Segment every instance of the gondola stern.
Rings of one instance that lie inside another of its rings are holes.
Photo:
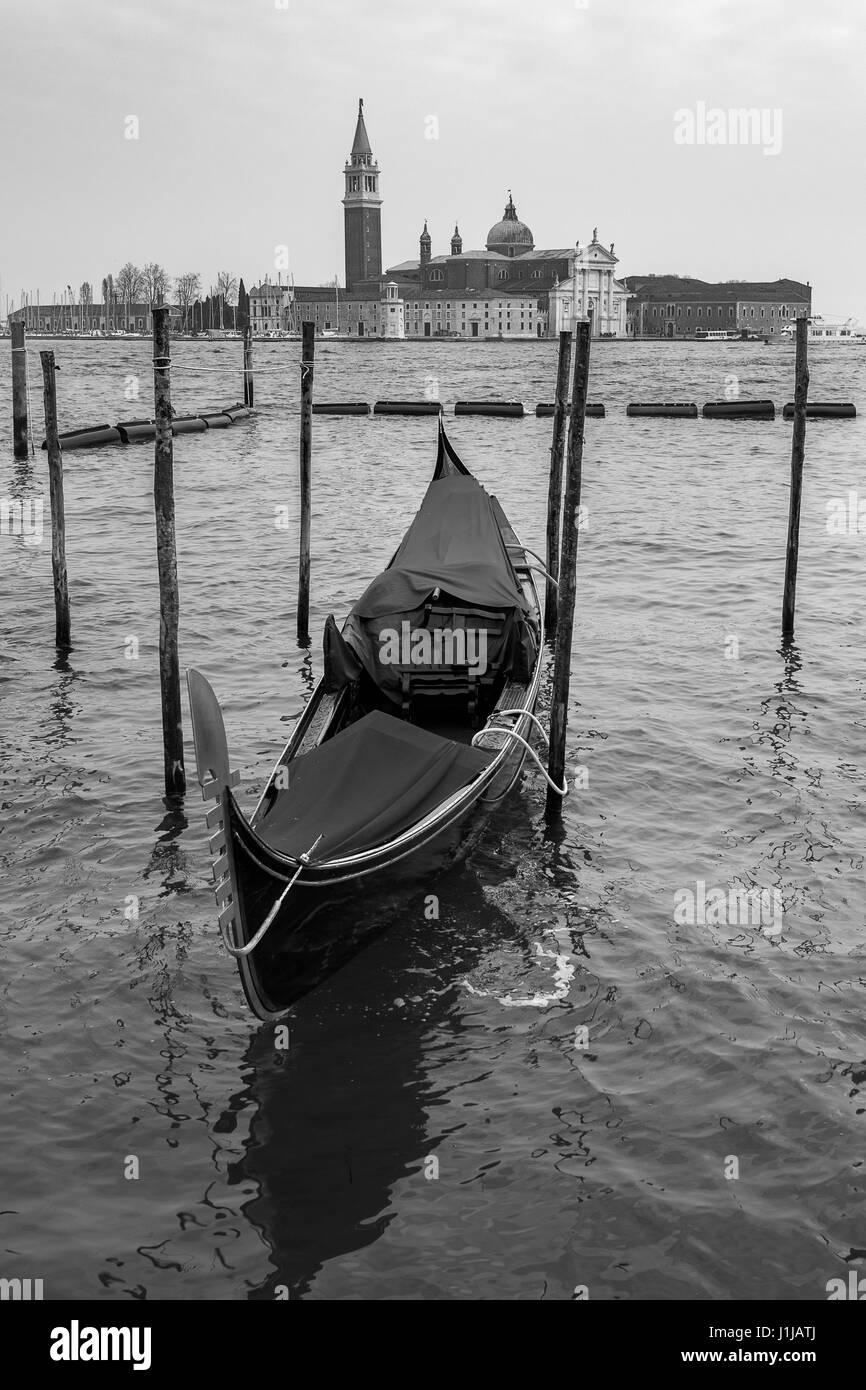
[[[230,790],[240,782],[240,773],[230,769],[228,748],[222,711],[218,698],[207,679],[195,668],[186,671],[196,758],[197,775],[204,800],[216,802],[206,813],[206,824],[212,832],[209,841],[219,928],[225,942],[238,941],[243,933],[232,832],[232,815],[244,817]]]

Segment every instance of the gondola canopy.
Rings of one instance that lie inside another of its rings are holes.
[[[491,608],[527,611],[528,607],[508,556],[494,510],[493,500],[474,477],[454,474],[431,482],[420,508],[388,568],[373,580],[351,611],[354,616],[367,620],[391,614],[409,613],[423,604],[437,588],[465,604]]]

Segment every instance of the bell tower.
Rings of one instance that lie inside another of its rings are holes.
[[[359,105],[357,123],[352,150],[344,169],[345,181],[344,208],[346,288],[350,291],[358,282],[379,279],[382,273],[381,232],[381,198],[379,192],[379,168],[374,159],[366,129],[361,98]]]

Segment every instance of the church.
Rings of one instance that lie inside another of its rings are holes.
[[[593,337],[626,337],[627,287],[616,279],[614,245],[602,246],[595,229],[590,243],[549,249],[536,248],[532,231],[519,217],[510,190],[502,217],[490,227],[483,249],[465,249],[458,225],[453,230],[448,254],[434,254],[432,236],[425,221],[417,257],[383,269],[381,171],[371,148],[361,99],[352,148],[344,169],[345,286],[296,286],[286,291],[279,319],[260,316],[270,301],[251,290],[251,318],[254,334],[281,327],[297,332],[305,319],[314,321],[320,333],[394,339],[417,338],[535,339],[553,337],[591,315]]]

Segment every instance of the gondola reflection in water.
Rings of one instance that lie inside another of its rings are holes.
[[[227,950],[237,959],[246,997],[256,1016],[274,1020],[359,950],[379,928],[375,898],[386,886],[427,884],[457,847],[468,820],[491,813],[517,779],[530,750],[541,671],[540,611],[530,559],[499,504],[466,469],[448,440],[440,420],[437,465],[423,502],[391,562],[354,605],[341,632],[330,617],[324,632],[324,673],[249,819],[237,803],[220,705],[207,680],[195,669],[187,672],[198,774],[204,797],[217,803],[208,812],[219,923]]]

